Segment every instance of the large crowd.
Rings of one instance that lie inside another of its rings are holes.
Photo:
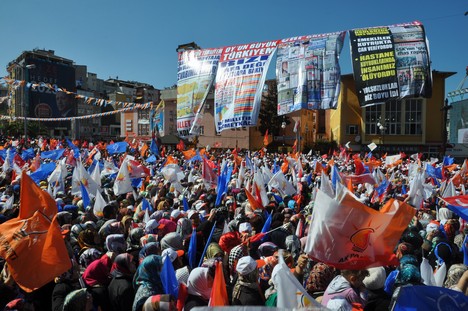
[[[464,163],[444,163],[443,159],[425,159],[418,155],[400,155],[392,161],[366,154],[355,153],[345,148],[329,154],[301,153],[288,154],[234,150],[194,150],[189,159],[183,150],[163,150],[149,162],[149,150],[142,150],[142,143],[128,146],[124,153],[109,153],[103,143],[96,144],[75,142],[73,148],[64,140],[37,139],[26,143],[9,139],[4,141],[0,182],[0,226],[18,217],[21,207],[21,176],[17,167],[30,173],[38,169],[35,157],[15,161],[26,150],[34,149],[34,154],[62,148],[66,150],[58,160],[43,158],[40,164],[63,161],[66,172],[63,185],[52,184],[46,175],[36,183],[56,201],[57,216],[71,268],[62,274],[52,276],[50,282],[32,291],[27,291],[16,283],[6,259],[0,257],[0,310],[190,310],[196,307],[213,306],[213,296],[227,294],[225,304],[232,306],[264,306],[277,307],[280,288],[275,280],[276,267],[284,264],[310,297],[325,309],[336,310],[388,310],[397,305],[400,289],[410,286],[433,285],[426,278],[434,276],[444,262],[446,271],[439,286],[468,296],[468,255],[464,245],[468,231],[467,222],[444,204],[443,195],[452,186],[453,195],[465,195],[466,168]],[[305,251],[308,234],[315,221],[311,217],[314,209],[327,207],[314,204],[317,191],[323,186],[321,181],[330,179],[333,166],[343,176],[356,174],[358,163],[373,163],[364,169],[378,182],[373,185],[358,182],[345,185],[358,201],[377,211],[391,198],[411,203],[417,211],[396,244],[391,246],[399,264],[355,270],[337,269],[330,263],[320,262]],[[117,170],[128,154],[145,168],[139,182],[133,183],[132,191],[116,195],[114,184],[119,177],[102,169],[99,182],[101,193],[107,204],[98,213],[95,207],[97,199],[93,193],[90,200],[72,190],[74,170],[78,162],[91,171],[95,165],[113,163]],[[253,189],[255,171],[269,172],[264,177],[281,170],[296,192],[287,194],[262,179],[265,194]],[[426,171],[426,165],[443,172],[437,178],[432,171],[425,174],[423,195],[419,200],[411,195],[412,171]],[[177,282],[176,290],[168,290],[166,270],[162,266],[171,262]],[[216,271],[222,271],[226,290],[217,288]],[[163,172],[169,160],[177,168],[175,177]],[[383,177],[391,182],[384,192],[377,189]],[[13,149],[17,153],[13,159],[4,156]],[[221,178],[228,171],[228,181]],[[81,156],[76,157],[77,148]]]

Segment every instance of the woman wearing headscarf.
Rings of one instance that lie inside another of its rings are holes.
[[[310,295],[314,298],[321,297],[324,293],[326,289],[330,282],[334,279],[337,274],[336,268],[327,265],[324,263],[316,263],[312,268],[309,275],[308,279],[307,279],[305,288]]]
[[[187,284],[188,295],[185,304],[184,311],[190,311],[192,308],[200,306],[207,306],[209,301],[213,284],[213,275],[210,274],[210,269],[205,267],[197,267],[191,271],[188,279]]]
[[[92,294],[88,293],[86,289],[80,289],[72,292],[67,295],[65,299],[62,311],[89,311],[93,310],[93,301]]]
[[[149,255],[143,260],[138,268],[133,280],[133,285],[136,290],[135,298],[133,304],[132,311],[141,311],[144,304],[148,297],[164,293],[160,275],[162,264],[162,260],[160,256],[154,255]]]
[[[61,275],[55,279],[55,285],[52,294],[52,311],[62,311],[65,300],[68,294],[75,290],[80,288],[79,280],[80,274],[80,270],[79,266],[73,258],[72,261],[72,267]]]
[[[140,250],[139,255],[139,263],[141,263],[147,256],[152,255],[160,255],[161,251],[158,242],[151,242],[149,243],[148,243]]]
[[[180,218],[179,220],[178,218],[177,224],[176,233],[178,233],[183,239],[192,233],[192,224],[190,220],[186,218]]]
[[[127,311],[132,309],[135,293],[132,283],[133,277],[136,270],[136,266],[133,260],[133,256],[127,253],[123,253],[116,256],[111,269],[111,273],[112,279],[108,287],[108,293],[111,306],[114,311]]]
[[[105,245],[108,252],[115,253],[115,255],[117,255],[125,252],[127,248],[126,240],[124,234],[111,234],[106,237],[106,241]]]
[[[176,306],[176,302],[174,301],[170,295],[165,294],[163,295],[156,295],[149,297],[148,297],[143,306],[143,311],[153,311],[157,310],[166,311],[170,311],[177,310]]]
[[[236,270],[238,274],[238,278],[236,282],[233,290],[232,299],[232,305],[241,305],[245,306],[258,305],[264,305],[265,299],[258,283],[258,276],[257,263],[252,257],[248,256],[244,256],[238,260]]]
[[[183,244],[183,240],[181,236],[174,232],[173,232],[166,234],[161,240],[161,250],[168,249],[166,248],[171,248],[174,250],[181,250],[184,248]]]
[[[88,248],[82,252],[79,258],[79,263],[83,270],[87,268],[92,262],[100,258],[103,254],[102,252],[94,248]]]
[[[100,306],[103,311],[110,310],[110,305],[108,297],[107,288],[111,280],[110,273],[111,268],[113,263],[113,259],[109,256],[113,255],[110,253],[106,253],[98,260],[93,261],[86,269],[83,274],[83,279],[89,291],[93,296],[93,302],[95,307]]]

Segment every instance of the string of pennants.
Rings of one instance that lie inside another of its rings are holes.
[[[70,95],[75,95],[75,99],[84,99],[84,103],[90,105],[92,104],[96,106],[105,107],[108,105],[117,105],[125,107],[125,108],[131,106],[138,105],[138,103],[117,101],[107,100],[99,98],[91,97],[78,94],[74,92],[69,91],[64,88],[52,85],[49,83],[40,82],[42,83],[30,83],[23,80],[19,80],[11,79],[7,77],[2,77],[4,78],[0,78],[0,85],[4,80],[4,84],[10,85],[14,89],[25,86],[34,90],[40,87],[44,87],[49,89],[55,92],[63,92]],[[152,104],[154,102],[147,102]]]
[[[31,118],[8,116],[4,115],[0,115],[0,120],[22,120],[26,119],[30,121],[52,122],[63,121],[67,121],[87,119],[96,118],[115,114],[132,110],[137,109],[151,109],[153,106],[153,101],[145,104],[136,104],[133,106],[112,111],[96,114],[86,115],[74,117],[56,118]],[[156,109],[157,111],[163,104],[164,106],[164,101],[161,101],[158,105]]]

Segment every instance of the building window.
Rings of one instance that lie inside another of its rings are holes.
[[[401,100],[389,100],[385,105],[385,118],[383,124],[386,128],[386,134],[393,135],[401,135],[401,107],[402,103]]]
[[[149,124],[138,124],[138,135],[149,135]]]
[[[352,124],[348,124],[346,128],[346,134],[349,135],[357,135],[358,133],[358,125]],[[308,128],[306,126],[306,132],[308,132]]]
[[[202,135],[203,137],[204,133],[204,126],[200,126],[198,131],[198,135]]]
[[[422,126],[421,122],[422,118],[422,99],[407,99],[405,102],[405,134],[412,135],[417,135],[422,134]]]
[[[365,122],[366,134],[380,134],[377,124],[378,123],[380,122],[382,115],[382,105],[373,105],[375,106],[370,106],[365,108]]]

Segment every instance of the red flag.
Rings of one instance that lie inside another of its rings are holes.
[[[252,209],[254,210],[258,209],[262,209],[263,207],[254,197],[250,192],[249,190],[245,189],[245,192]]]
[[[185,150],[185,145],[183,141],[184,140],[180,140],[178,144],[176,145],[176,149],[181,152]]]
[[[210,307],[225,306],[229,306],[229,301],[227,293],[227,286],[224,278],[224,274],[221,262],[216,262],[215,275],[213,283],[212,289],[208,306]]]
[[[355,173],[356,175],[360,175],[364,173],[365,171],[364,165],[363,164],[361,160],[360,159],[356,159],[354,160],[355,168]]]

